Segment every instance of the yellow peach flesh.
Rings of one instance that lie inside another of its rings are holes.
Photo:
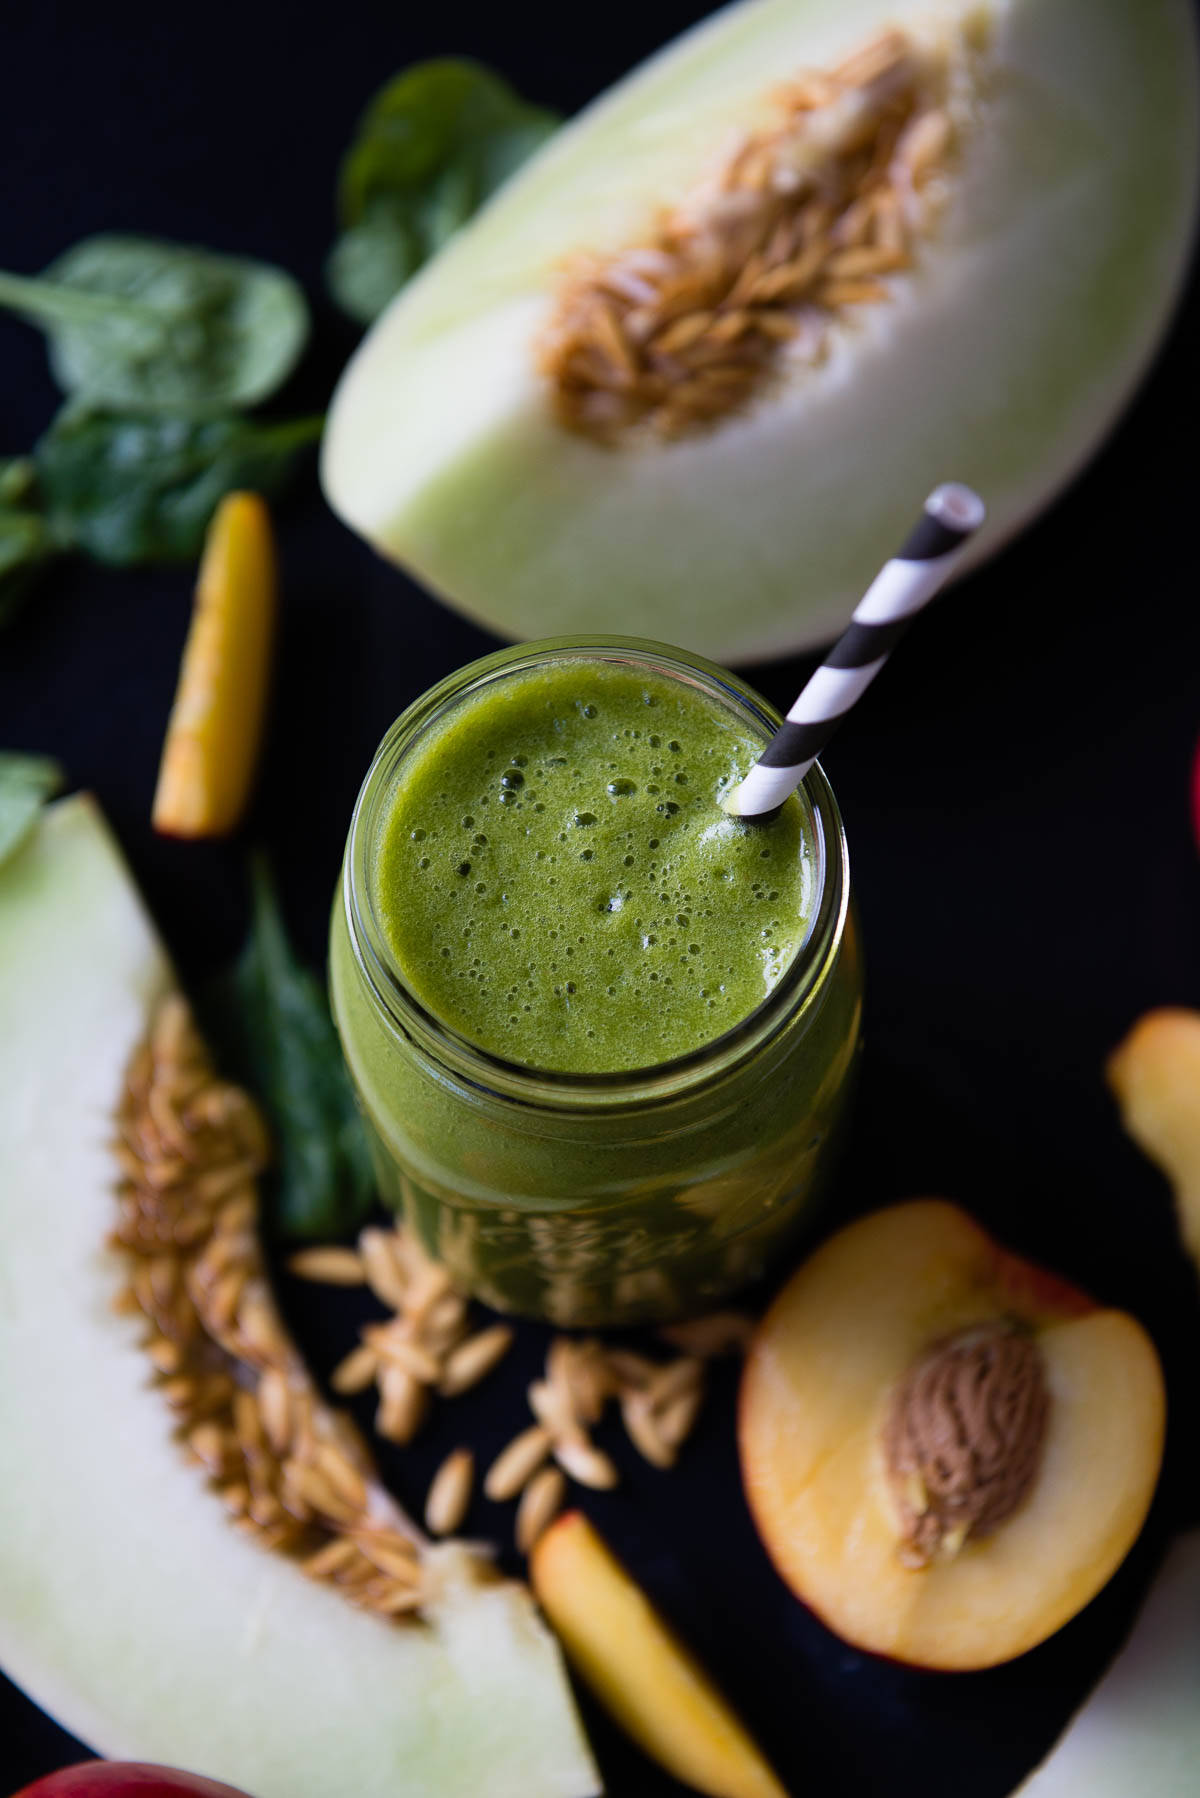
[[[1140,1326],[1123,1314],[1083,1308],[1081,1296],[1031,1268],[1024,1282],[1013,1278],[1013,1262],[955,1206],[922,1200],[853,1224],[820,1250],[790,1283],[764,1321],[747,1364],[739,1422],[743,1471],[751,1511],[781,1576],[832,1629],[860,1647],[924,1666],[963,1670],[997,1664],[1035,1645],[1074,1615],[1106,1582],[1136,1537],[1152,1496],[1162,1452],[1164,1397],[1157,1356]],[[1013,1316],[1035,1328],[1052,1406],[1039,1473],[1019,1511],[991,1534],[967,1542],[957,1557],[917,1571],[898,1560],[898,1527],[882,1452],[882,1423],[892,1388],[929,1344],[978,1323]]]
[[[1161,1008],[1143,1016],[1108,1061],[1107,1076],[1121,1108],[1124,1127],[1147,1155],[1161,1168],[1174,1187],[1181,1231],[1192,1256],[1200,1268],[1200,1012],[1177,1008]]]
[[[558,1519],[537,1542],[529,1560],[534,1592],[575,1668],[620,1724],[649,1755],[685,1783],[714,1798],[786,1798],[782,1788],[743,1727],[693,1657],[673,1635],[644,1594],[581,1513],[572,1512]]]
[[[193,839],[227,835],[238,825],[248,803],[263,733],[276,609],[276,567],[270,519],[263,498],[252,492],[231,492],[221,500],[208,529],[197,583],[196,599],[162,757],[152,813],[153,827],[162,834]]]

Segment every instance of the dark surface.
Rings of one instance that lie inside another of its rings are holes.
[[[854,1142],[839,1193],[842,1213],[918,1192],[958,1197],[1007,1240],[1146,1320],[1162,1349],[1171,1389],[1171,1443],[1160,1499],[1144,1540],[1107,1592],[1047,1646],[994,1674],[939,1678],[872,1661],[841,1646],[783,1590],[755,1540],[741,1498],[732,1437],[733,1370],[726,1369],[679,1473],[659,1476],[617,1444],[624,1484],[587,1507],[712,1663],[797,1792],[1001,1798],[1045,1749],[1119,1642],[1172,1524],[1197,1515],[1196,1290],[1176,1240],[1165,1187],[1122,1136],[1100,1076],[1104,1056],[1142,1010],[1158,1002],[1200,1002],[1200,873],[1187,825],[1187,762],[1200,725],[1200,616],[1195,593],[1194,477],[1183,397],[1185,335],[1198,310],[1194,291],[1155,374],[1112,442],[1049,516],[922,623],[825,759],[846,816],[870,959],[868,1045]],[[297,409],[322,402],[354,337],[320,295],[335,164],[363,99],[393,68],[436,51],[470,52],[501,67],[533,98],[571,110],[700,10],[682,0],[609,0],[603,31],[545,31],[541,9],[464,4],[425,15],[353,1],[324,16],[248,1],[186,9],[26,7],[4,21],[3,265],[33,271],[81,234],[106,227],[152,231],[281,260],[306,283],[318,309],[317,342],[292,390]],[[243,843],[207,849],[161,842],[148,829],[151,792],[190,602],[190,570],[117,575],[64,564],[0,641],[0,742],[55,754],[103,801],[185,976],[201,977],[233,953],[244,921]],[[246,837],[269,846],[298,941],[318,961],[344,829],[359,780],[384,727],[432,680],[494,645],[381,564],[326,513],[311,481],[281,521],[285,614],[273,726],[256,815]],[[503,1374],[450,1411],[390,1475],[414,1503],[438,1458],[460,1439],[487,1453],[517,1428],[540,1334],[530,1328]],[[1,454],[28,446],[56,399],[36,335],[0,318]],[[14,1689],[0,1686],[0,1783],[11,1789],[81,1752]],[[351,1345],[355,1303],[288,1290],[303,1341],[322,1373]],[[593,1733],[615,1794],[640,1798],[677,1791],[600,1724]],[[786,705],[810,665],[795,661],[754,672],[764,693]],[[506,1538],[510,1512],[478,1502],[471,1529]]]

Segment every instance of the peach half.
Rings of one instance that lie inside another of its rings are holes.
[[[966,1671],[999,1664],[1033,1647],[1068,1621],[1108,1580],[1133,1544],[1148,1510],[1161,1463],[1165,1413],[1163,1381],[1155,1349],[1139,1324],[1003,1250],[957,1206],[925,1199],[900,1205],[851,1224],[822,1246],[789,1281],[765,1317],[750,1348],[740,1396],[739,1440],[746,1495],[764,1544],[786,1584],[837,1634],[857,1647],[925,1668]]]

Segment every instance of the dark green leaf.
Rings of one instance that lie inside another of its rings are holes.
[[[507,82],[475,62],[441,58],[413,66],[388,82],[369,104],[339,175],[339,214],[343,232],[330,257],[327,280],[338,303],[358,321],[368,324],[407,280],[544,141],[560,122],[555,114],[524,101]]]
[[[63,772],[59,764],[48,758],[0,751],[0,866],[4,863],[27,838],[44,804],[63,784]]]
[[[143,419],[80,412],[67,407],[36,446],[35,457],[51,528],[59,538],[102,562],[121,565],[196,558],[216,503],[228,491],[245,487],[269,495],[282,490],[293,471],[299,454],[317,441],[323,422],[319,417],[280,423],[237,418],[197,421],[177,418]]]
[[[0,302],[47,330],[54,375],[65,392],[95,408],[208,417],[254,405],[272,394],[290,374],[307,340],[310,319],[303,294],[291,277],[270,265],[150,239],[103,235],[84,240],[57,260],[39,280],[0,273]]]
[[[0,508],[17,508],[32,498],[36,480],[36,467],[31,457],[0,458]]]
[[[234,970],[214,990],[201,1012],[222,1063],[261,1099],[272,1127],[277,1153],[273,1224],[288,1239],[339,1236],[353,1232],[370,1208],[374,1187],[365,1138],[321,983],[293,957],[266,862],[256,857],[253,869],[253,906],[250,938]]]
[[[404,205],[381,199],[371,203],[363,220],[340,234],[328,259],[327,276],[330,289],[342,309],[358,322],[366,324],[374,320],[420,265],[423,252]]]
[[[45,565],[56,554],[57,546],[45,519],[35,511],[13,507],[0,509],[0,628],[14,615]],[[6,473],[0,469],[0,496]],[[11,469],[21,465],[11,463],[6,466]]]

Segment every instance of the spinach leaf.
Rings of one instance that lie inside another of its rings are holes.
[[[265,860],[256,856],[252,870],[253,907],[250,937],[235,967],[201,1003],[201,1014],[223,1064],[260,1097],[272,1127],[277,1151],[273,1222],[280,1235],[290,1239],[346,1235],[360,1225],[371,1206],[374,1184],[364,1134],[322,986],[312,974],[297,962],[287,937],[274,887]]]
[[[123,566],[149,562],[193,559],[197,555],[217,500],[232,489],[249,488],[270,495],[280,491],[294,470],[299,455],[317,441],[324,421],[319,417],[282,422],[241,419],[132,418],[66,407],[36,446],[34,456],[51,530],[62,544],[82,550],[100,562]]]
[[[363,220],[342,233],[330,254],[326,269],[327,283],[337,304],[356,322],[367,325],[382,312],[420,264],[423,256],[407,221],[405,204],[381,199],[370,202]]]
[[[62,389],[93,407],[206,417],[255,405],[275,391],[292,370],[307,340],[310,316],[302,292],[290,276],[270,265],[146,238],[101,235],[82,240],[35,280],[0,272],[0,302],[48,331],[53,372]]]
[[[370,102],[339,174],[339,216],[343,231],[329,259],[327,278],[335,300],[358,322],[369,323],[414,273],[547,138],[560,122],[556,114],[526,102],[503,79],[471,60],[439,59],[415,65],[390,80]]]
[[[15,508],[32,499],[36,483],[36,467],[30,457],[0,458],[0,508],[5,509]]]
[[[48,758],[0,751],[0,866],[4,863],[26,839],[35,823],[43,805],[63,784],[63,772],[58,763]]]
[[[0,472],[0,626],[6,624],[15,614],[46,563],[57,553],[57,546],[47,522],[37,511],[3,505],[3,472]]]

